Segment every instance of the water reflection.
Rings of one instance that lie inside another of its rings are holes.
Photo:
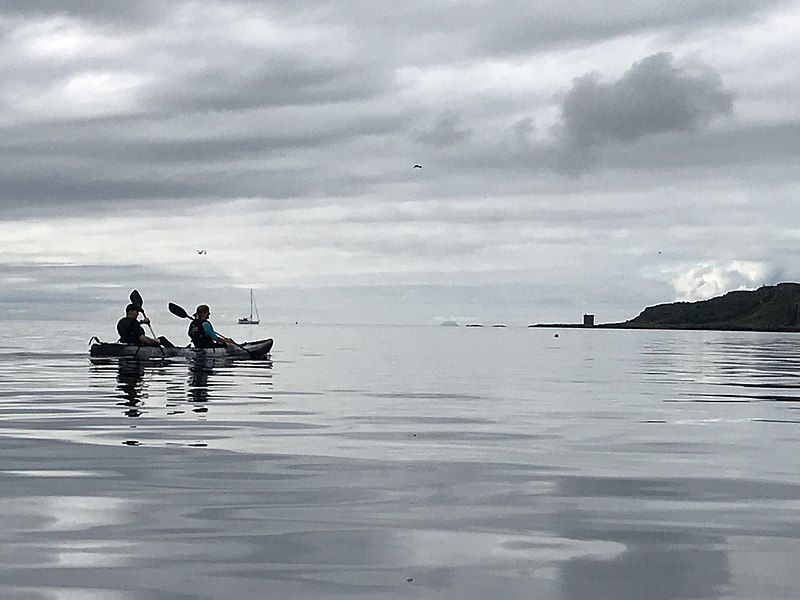
[[[714,546],[724,541],[720,538],[711,536],[698,547],[698,538],[687,535],[668,543],[658,531],[644,532],[642,536],[647,541],[631,542],[621,536],[616,539],[628,543],[627,550],[617,557],[609,559],[600,559],[585,557],[570,559],[561,565],[560,570],[562,597],[566,600],[638,600],[642,599],[657,600],[709,599],[722,598],[726,587],[730,582],[730,573],[726,553]]]
[[[96,406],[97,412],[93,427],[83,433],[92,437],[113,435],[119,443],[130,445],[158,445],[205,446],[210,439],[237,438],[235,428],[269,426],[264,417],[269,416],[263,410],[263,401],[272,399],[272,363],[268,361],[234,361],[222,359],[160,360],[104,359],[92,359],[90,368],[91,388],[106,401]],[[111,419],[107,410],[100,410],[113,398],[115,406],[123,407],[122,416],[136,420],[124,428],[124,435],[120,436],[121,425]],[[211,419],[212,406],[220,412]]]
[[[642,347],[642,373],[648,382],[663,384],[678,384],[679,397],[670,399],[694,402],[750,402],[763,401],[800,402],[800,396],[795,391],[800,388],[800,358],[795,353],[796,341],[785,334],[745,334],[726,332],[701,333],[689,332],[683,336],[655,336]]]
[[[187,393],[188,401],[196,403],[205,403],[209,401],[209,379],[214,373],[214,365],[224,365],[223,361],[206,358],[196,358],[189,366],[189,373]],[[193,409],[196,413],[208,412],[208,408],[204,406],[198,406]]]
[[[140,407],[144,405],[144,400],[147,396],[144,379],[146,363],[142,361],[132,360],[119,360],[118,369],[116,378],[119,395],[124,401],[117,404],[128,408],[123,413],[129,417],[139,417],[142,413]]]
[[[502,335],[477,348],[465,344],[459,333],[435,331],[395,329],[385,332],[373,328],[318,334],[289,360],[271,364],[107,361],[87,369],[85,358],[15,356],[0,366],[0,522],[0,545],[7,559],[0,566],[0,597],[176,597],[410,598],[593,600],[785,599],[797,597],[800,576],[792,566],[800,551],[800,488],[795,457],[800,440],[792,397],[799,385],[794,338],[714,333],[574,331],[562,336],[554,353],[548,337]],[[96,518],[91,498],[126,500],[110,509],[98,501]]]
[[[658,506],[669,506],[673,513],[682,502],[697,501],[720,495],[713,484],[683,479],[569,477],[559,481],[559,492],[574,501],[584,498],[591,499],[596,508],[568,511],[560,515],[564,536],[574,540],[615,542],[625,546],[625,551],[613,557],[581,556],[570,558],[559,566],[561,595],[566,600],[638,600],[644,598],[651,600],[719,599],[731,581],[726,537],[717,533],[719,528],[690,527],[666,519],[667,510]],[[723,487],[723,496],[730,490]]]

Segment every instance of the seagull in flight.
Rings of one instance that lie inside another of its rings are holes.
[[[413,168],[417,168],[421,169],[422,167],[423,166],[419,164],[415,164],[414,166],[413,164]]]

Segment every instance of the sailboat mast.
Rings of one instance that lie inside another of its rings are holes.
[[[254,301],[253,288],[250,288],[250,312],[249,317],[241,317],[238,322],[240,324],[251,324],[251,325],[259,323],[259,319],[257,306]],[[255,319],[253,318],[254,308],[255,310]]]

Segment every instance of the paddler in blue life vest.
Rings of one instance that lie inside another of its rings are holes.
[[[117,324],[117,329],[119,336],[119,341],[123,343],[142,346],[157,346],[161,345],[161,341],[145,335],[142,324],[149,324],[150,320],[146,318],[141,321],[137,320],[140,311],[139,307],[133,304],[128,304],[125,310],[126,316],[119,320]]]
[[[234,340],[226,337],[216,332],[208,319],[210,315],[210,309],[208,305],[201,304],[197,306],[193,319],[189,327],[188,332],[194,346],[198,348],[206,348],[225,347],[229,344],[237,344]]]

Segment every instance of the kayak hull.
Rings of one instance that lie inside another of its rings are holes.
[[[150,359],[173,358],[216,358],[261,360],[270,358],[270,351],[274,341],[270,338],[268,339],[242,343],[240,348],[233,346],[221,348],[204,348],[184,347],[166,348],[150,346],[139,346],[115,342],[103,342],[93,343],[90,348],[90,356],[98,358],[133,358],[145,360]]]

